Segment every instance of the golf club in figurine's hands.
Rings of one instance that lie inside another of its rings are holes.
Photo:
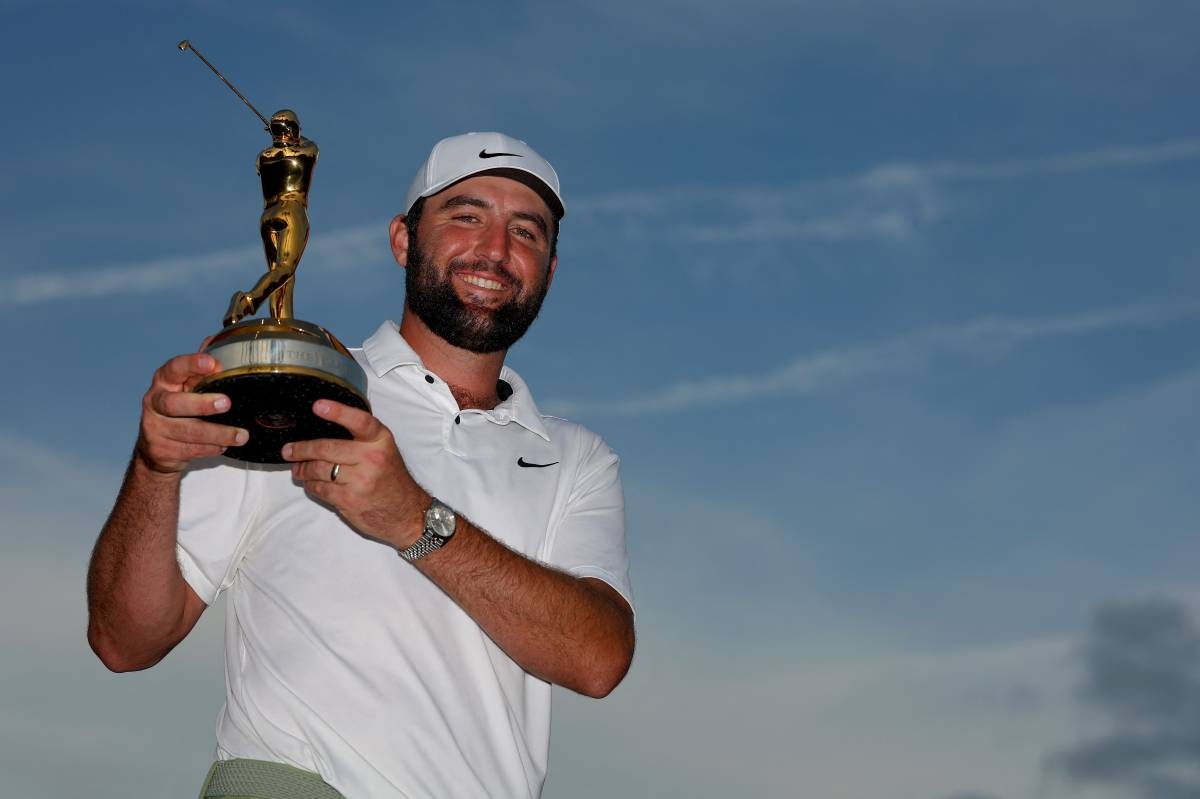
[[[248,430],[251,438],[245,445],[227,448],[226,456],[257,463],[284,463],[279,451],[286,442],[324,438],[351,438],[349,431],[312,414],[313,401],[326,398],[368,411],[365,374],[346,348],[325,328],[292,317],[295,273],[308,239],[307,197],[318,156],[318,145],[301,135],[298,115],[287,109],[276,112],[269,121],[186,39],[177,48],[194,53],[260,118],[273,140],[259,155],[257,165],[265,203],[259,225],[268,269],[249,290],[235,292],[223,319],[224,328],[209,339],[204,351],[218,360],[223,370],[200,380],[192,390],[226,394],[231,400],[231,410],[208,419]],[[265,302],[270,316],[252,318]]]

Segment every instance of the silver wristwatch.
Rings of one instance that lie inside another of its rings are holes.
[[[456,516],[453,510],[435,497],[424,515],[424,527],[421,537],[409,547],[398,551],[399,556],[411,563],[443,547],[453,536],[456,526]]]

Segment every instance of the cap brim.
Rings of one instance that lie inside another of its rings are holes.
[[[537,175],[530,171],[518,167],[496,167],[474,171],[429,187],[419,197],[426,198],[431,197],[468,178],[487,175],[502,176],[524,184],[537,193],[557,220],[561,220],[565,215],[565,206],[554,191]]]

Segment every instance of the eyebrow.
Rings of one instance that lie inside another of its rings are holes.
[[[514,217],[531,222],[539,229],[543,237],[548,237],[548,227],[546,222],[541,215],[529,212],[518,211],[513,214]]]
[[[466,195],[455,195],[446,200],[442,207],[444,209],[462,206],[469,206],[489,209],[493,206],[488,202],[480,198]]]
[[[484,199],[468,195],[454,195],[446,200],[441,209],[448,209],[463,206],[475,207],[485,209],[492,209],[493,205]],[[544,237],[548,237],[549,233],[548,224],[542,215],[526,211],[514,211],[512,217],[530,222],[536,226]]]

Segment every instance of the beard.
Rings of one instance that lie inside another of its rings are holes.
[[[409,247],[409,262],[406,269],[406,299],[408,307],[436,335],[452,345],[473,352],[483,354],[506,350],[522,337],[537,317],[549,287],[547,278],[527,293],[523,282],[502,267],[456,259],[447,264],[444,277],[439,275],[440,270],[420,247],[412,235]],[[498,273],[511,285],[516,286],[516,296],[499,306],[485,307],[464,302],[451,285],[451,272],[460,267],[469,267],[476,271]]]

